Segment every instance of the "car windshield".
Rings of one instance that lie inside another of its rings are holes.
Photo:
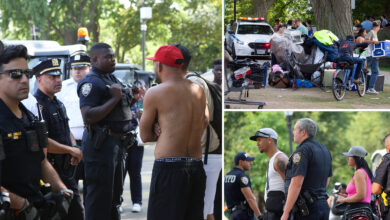
[[[270,26],[264,25],[239,25],[238,29],[237,34],[257,34],[268,35],[272,35],[273,33],[273,32]]]
[[[135,79],[134,78],[134,70],[114,70],[116,71],[112,74],[114,75],[124,83],[127,84],[131,84],[133,83]]]

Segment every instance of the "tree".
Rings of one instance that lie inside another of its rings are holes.
[[[256,16],[259,17],[264,17],[265,20],[268,21],[268,12],[272,6],[275,2],[277,0],[253,0],[256,12]]]
[[[49,39],[58,41],[65,44],[72,44],[77,43],[77,29],[80,27],[87,26],[91,34],[92,41],[97,42],[99,41],[99,35],[100,31],[99,20],[106,5],[114,4],[118,0],[93,0],[89,1],[85,0],[77,1],[71,1],[53,0],[49,1],[45,0],[27,1],[17,0],[13,1],[1,0],[0,5],[2,24],[2,30],[8,30],[11,25],[19,29],[17,36],[22,39],[29,39],[30,28],[33,24],[40,28],[41,35],[41,39]]]
[[[317,29],[322,30],[320,29],[325,29],[329,30],[333,32],[340,38],[344,38],[348,35],[353,35],[352,27],[353,27],[352,17],[351,0],[326,0],[328,1],[320,0],[310,0],[313,9],[316,22],[317,26]]]

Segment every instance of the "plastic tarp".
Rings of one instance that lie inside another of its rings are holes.
[[[278,33],[274,33],[271,38],[270,42],[271,50],[274,55],[275,56],[278,63],[286,62],[287,63],[292,52],[296,56],[304,56],[304,51],[302,46],[295,44],[292,40],[285,36],[283,36]]]

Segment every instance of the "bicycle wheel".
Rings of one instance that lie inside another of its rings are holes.
[[[345,73],[343,70],[337,70],[337,71],[333,78],[332,91],[333,94],[336,100],[341,101],[344,97],[346,92],[346,88],[343,81]]]
[[[363,97],[365,95],[366,89],[366,76],[364,72],[362,71],[364,70],[362,70],[359,78],[361,82],[361,84],[357,84],[356,87],[357,87],[357,91],[360,97]]]

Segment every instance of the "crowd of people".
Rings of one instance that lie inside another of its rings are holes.
[[[278,134],[271,128],[261,128],[249,139],[257,142],[259,152],[267,155],[269,159],[265,176],[266,184],[264,192],[265,212],[261,214],[252,190],[250,178],[244,171],[249,171],[255,158],[250,156],[244,152],[238,152],[234,158],[235,166],[232,171],[226,174],[224,179],[225,189],[225,199],[231,220],[260,219],[315,219],[328,220],[332,203],[345,204],[345,208],[341,214],[346,214],[353,210],[368,210],[372,215],[371,194],[380,195],[384,190],[387,194],[390,181],[388,176],[390,157],[390,135],[385,136],[384,143],[387,153],[373,175],[364,157],[367,156],[367,151],[361,146],[353,146],[343,154],[347,159],[347,165],[353,168],[354,173],[348,185],[338,184],[337,197],[327,195],[327,188],[332,176],[332,157],[328,149],[323,145],[315,140],[317,129],[316,123],[308,118],[301,118],[296,122],[293,132],[294,142],[299,145],[289,158],[277,148]],[[390,219],[390,214],[382,213],[382,219]]]
[[[142,192],[141,171],[144,149],[139,142],[156,142],[147,216],[148,219],[214,219],[214,204],[221,203],[221,187],[216,186],[221,174],[222,160],[221,129],[213,129],[212,123],[215,119],[215,114],[222,118],[221,108],[213,106],[214,93],[209,91],[209,84],[220,90],[222,64],[220,58],[213,62],[214,82],[209,82],[200,77],[186,78],[192,53],[185,47],[179,44],[161,46],[153,57],[147,58],[153,61],[156,80],[160,84],[151,88],[125,85],[112,74],[115,70],[115,56],[112,47],[105,43],[96,43],[91,47],[89,55],[81,53],[71,56],[68,64],[71,68],[71,79],[61,81],[61,59],[54,58],[43,60],[30,71],[28,64],[27,48],[22,45],[9,45],[0,49],[0,118],[1,202],[6,201],[9,207],[1,205],[1,218],[20,220],[51,219],[91,219],[95,220],[120,219],[122,210],[124,179],[128,171],[130,178],[130,189],[134,212],[140,212],[142,205]],[[29,94],[29,79],[35,76],[39,89],[33,94]],[[83,180],[83,198],[78,189],[78,180]],[[143,110],[138,109],[136,102],[143,102]],[[136,132],[138,126],[140,131],[138,136]]]

